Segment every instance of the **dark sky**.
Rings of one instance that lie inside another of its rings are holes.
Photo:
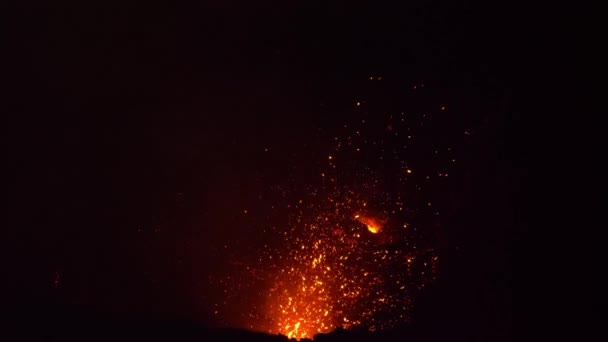
[[[219,1],[161,5],[122,2],[118,4],[63,3],[6,5],[9,52],[5,75],[10,85],[4,137],[8,146],[9,200],[4,278],[14,307],[47,308],[74,306],[85,312],[116,317],[201,319],[209,315],[207,277],[223,267],[214,249],[234,233],[235,211],[246,207],[267,184],[256,180],[260,173],[279,182],[288,178],[288,166],[299,163],[281,157],[304,143],[313,143],[319,128],[331,131],[351,115],[347,104],[362,96],[399,102],[401,87],[423,82],[434,85],[427,101],[446,100],[462,110],[452,125],[484,127],[465,155],[467,172],[447,192],[458,195],[459,203],[445,228],[450,245],[437,285],[422,296],[413,321],[423,327],[442,325],[458,330],[482,325],[481,333],[509,336],[512,318],[512,278],[514,243],[522,229],[522,209],[526,204],[520,194],[529,151],[523,145],[529,133],[523,116],[534,93],[529,84],[550,73],[551,64],[535,52],[559,39],[550,29],[529,30],[539,20],[538,11],[510,3],[481,5],[465,1],[411,1],[398,5],[309,2],[288,3]],[[370,75],[383,75],[385,85],[371,90],[365,82]],[[272,145],[274,156],[260,157],[260,150]]]

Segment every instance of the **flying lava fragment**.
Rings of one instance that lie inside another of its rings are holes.
[[[357,215],[356,214],[355,219],[366,226],[369,232],[376,234],[380,232],[382,230],[383,226],[386,222],[383,222],[380,220],[370,216],[365,216]]]

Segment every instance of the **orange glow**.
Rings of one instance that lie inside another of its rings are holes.
[[[289,331],[287,335],[290,340],[292,337],[297,339],[298,340],[306,336],[306,332],[302,332],[301,334],[298,334],[300,325],[302,323],[298,322],[297,322],[294,327],[291,331]],[[291,326],[286,326],[286,329],[289,329],[290,327]]]
[[[292,269],[289,276],[280,283],[276,283],[269,298],[269,308],[274,308],[269,312],[276,323],[277,330],[271,328],[269,332],[278,332],[288,337],[298,340],[302,338],[309,338],[319,333],[326,333],[334,329],[337,325],[332,316],[332,292],[331,285],[326,281],[332,277],[331,268],[326,263],[327,254],[320,254],[315,256],[311,255],[306,257],[310,263],[304,264],[300,267]],[[313,247],[317,246],[318,242]]]
[[[339,328],[377,330],[399,328],[409,321],[414,300],[426,285],[435,280],[439,262],[435,245],[445,242],[438,215],[445,211],[444,202],[434,196],[442,195],[441,187],[450,185],[454,176],[447,179],[448,172],[458,175],[456,156],[461,154],[456,148],[467,135],[474,135],[478,126],[439,124],[438,120],[452,120],[443,114],[433,118],[437,124],[427,125],[427,118],[439,109],[447,113],[447,104],[424,101],[410,109],[401,108],[400,115],[398,105],[376,105],[375,96],[368,97],[362,93],[344,100],[354,115],[345,121],[330,120],[327,125],[310,130],[311,139],[280,147],[271,144],[258,153],[280,151],[271,161],[286,166],[277,173],[262,162],[243,166],[255,166],[247,180],[252,185],[243,188],[244,194],[229,192],[240,197],[229,203],[238,203],[222,222],[236,230],[218,236],[227,240],[212,251],[224,260],[209,277],[208,299],[214,301],[212,309],[218,324],[253,330],[296,340],[310,339],[319,334],[327,334]],[[382,76],[368,75],[370,80],[381,80]],[[431,131],[440,127],[437,137]],[[413,89],[421,89],[424,85],[418,84]],[[448,136],[460,140],[448,141]]]
[[[367,227],[370,232],[375,234],[379,232],[379,227],[372,225],[367,225]]]
[[[302,224],[298,235],[287,241],[288,253],[285,257],[285,262],[277,265],[276,273],[268,279],[270,286],[264,305],[261,309],[264,313],[263,320],[257,324],[260,329],[271,334],[280,334],[290,339],[312,338],[317,334],[328,333],[339,327],[347,329],[357,326],[364,326],[371,331],[378,328],[388,327],[407,318],[410,302],[400,302],[409,297],[414,289],[419,289],[419,282],[424,281],[412,276],[415,269],[409,266],[413,264],[415,255],[381,248],[381,245],[369,245],[370,241],[362,238],[361,226],[353,221],[365,226],[371,234],[380,234],[387,226],[388,220],[385,211],[374,208],[370,209],[366,201],[349,198],[339,202],[329,198],[328,202],[335,206],[344,206],[348,208],[338,225],[333,222],[331,214],[310,216],[313,220]],[[387,293],[382,287],[384,283],[377,268],[378,264],[387,266],[402,263],[408,266],[405,270],[408,277],[397,281],[400,287],[398,293]],[[374,321],[373,314],[396,305],[400,305],[404,311],[387,323]],[[361,262],[361,256],[366,256],[372,262]],[[369,305],[362,305],[362,299],[369,299]],[[414,285],[408,287],[410,278]],[[435,269],[429,266],[432,275]]]
[[[355,219],[361,223],[367,226],[369,232],[375,234],[379,233],[382,229],[385,222],[382,221],[376,218],[369,216],[365,216],[357,215],[356,214]]]

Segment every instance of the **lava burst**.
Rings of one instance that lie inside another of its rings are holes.
[[[389,327],[395,322],[407,320],[411,296],[434,277],[436,258],[431,250],[403,249],[407,244],[406,238],[399,241],[399,236],[406,236],[404,225],[384,229],[388,220],[373,216],[356,214],[362,211],[366,202],[358,199],[355,193],[350,193],[351,197],[347,196],[340,200],[330,197],[323,200],[325,209],[319,212],[319,204],[303,207],[297,212],[311,211],[311,215],[299,217],[299,224],[292,227],[287,239],[288,254],[281,258],[286,261],[275,273],[268,296],[265,311],[272,325],[266,330],[296,338],[311,337],[316,334],[329,332],[340,326],[346,328],[362,325],[372,330]],[[427,277],[421,277],[412,265],[412,260],[420,260],[427,273]],[[382,313],[395,315],[389,320],[382,317]]]
[[[296,177],[269,190],[278,193],[269,205],[271,213],[256,222],[264,233],[264,245],[254,254],[259,257],[249,262],[241,261],[248,271],[239,274],[241,280],[227,280],[225,293],[237,296],[240,289],[249,286],[258,297],[249,301],[249,307],[240,311],[246,316],[247,328],[299,339],[330,332],[339,327],[346,328],[361,327],[371,331],[398,326],[408,322],[413,300],[421,290],[436,278],[439,258],[436,240],[440,206],[433,205],[434,195],[439,192],[454,164],[454,150],[450,145],[432,144],[432,131],[427,122],[431,116],[426,113],[415,115],[371,115],[358,103],[352,120],[339,132],[329,131],[319,149],[307,155],[308,160],[299,164],[309,166],[304,173],[305,183]],[[275,225],[278,208],[282,208],[287,224]],[[427,137],[417,145],[412,140],[418,135]],[[448,140],[443,132],[441,139]],[[430,157],[420,157],[429,152]]]
[[[310,189],[302,194],[298,203],[290,207],[289,214],[292,225],[283,231],[283,248],[274,259],[280,260],[271,273],[270,287],[263,310],[268,323],[262,325],[267,332],[281,334],[298,339],[329,332],[339,327],[348,328],[359,326],[372,330],[388,328],[408,320],[412,297],[434,278],[438,259],[433,248],[420,240],[416,228],[409,229],[408,223],[414,211],[408,212],[401,187],[388,188],[385,176],[343,156],[341,148],[336,148],[328,160],[327,168],[321,175],[321,186]],[[347,171],[356,170],[355,174],[344,174],[340,166],[342,162],[348,164]],[[404,173],[398,169],[394,172]]]

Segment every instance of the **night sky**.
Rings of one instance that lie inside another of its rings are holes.
[[[122,3],[118,5],[73,3],[8,6],[7,36],[11,54],[5,65],[9,83],[6,134],[10,201],[3,275],[15,317],[37,322],[72,315],[120,320],[188,320],[213,328],[227,327],[286,334],[294,328],[279,328],[278,304],[267,298],[296,297],[302,275],[316,274],[314,256],[299,251],[322,240],[329,275],[318,273],[327,284],[328,301],[335,303],[341,279],[351,279],[359,292],[349,301],[331,307],[371,330],[409,327],[428,333],[429,340],[443,332],[504,341],[511,337],[514,243],[525,229],[522,212],[527,204],[522,193],[530,151],[525,146],[531,131],[523,124],[533,92],[529,84],[543,78],[549,67],[536,69],[542,59],[532,52],[557,39],[527,30],[538,17],[511,4],[481,6],[468,2],[411,1],[400,5],[301,2],[291,3],[215,1],[168,5]],[[328,332],[345,323],[342,316],[330,318]],[[388,281],[407,283],[406,294]],[[358,261],[339,263],[347,254]]]

